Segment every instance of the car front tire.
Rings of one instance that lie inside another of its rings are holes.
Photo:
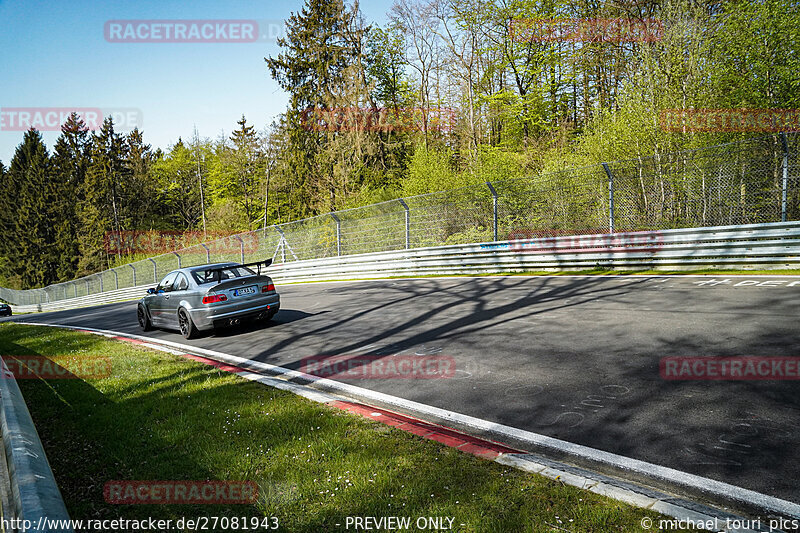
[[[188,313],[186,310],[181,308],[178,312],[178,320],[179,326],[181,333],[187,340],[195,338],[199,336],[199,332]]]

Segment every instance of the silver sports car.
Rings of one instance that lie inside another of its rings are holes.
[[[248,264],[226,263],[211,264],[174,270],[165,276],[155,289],[148,289],[148,295],[140,300],[137,311],[139,325],[145,332],[156,327],[170,329],[178,329],[187,340],[198,336],[200,331],[206,331],[222,326],[238,324],[242,319],[257,318],[269,321],[280,309],[280,298],[270,277],[261,274],[261,268],[271,265],[271,260]],[[251,267],[258,267],[255,272]]]

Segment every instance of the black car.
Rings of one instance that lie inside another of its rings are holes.
[[[12,310],[10,306],[9,305],[0,303],[0,316],[11,316],[12,314]]]

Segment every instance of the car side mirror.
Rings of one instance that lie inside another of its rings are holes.
[[[154,288],[148,288],[147,290],[147,294],[154,294],[156,293],[156,289]]]

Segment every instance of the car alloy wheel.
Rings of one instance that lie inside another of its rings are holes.
[[[192,321],[186,310],[180,309],[178,313],[178,319],[180,331],[183,336],[187,339],[191,339],[197,336],[198,331]]]

